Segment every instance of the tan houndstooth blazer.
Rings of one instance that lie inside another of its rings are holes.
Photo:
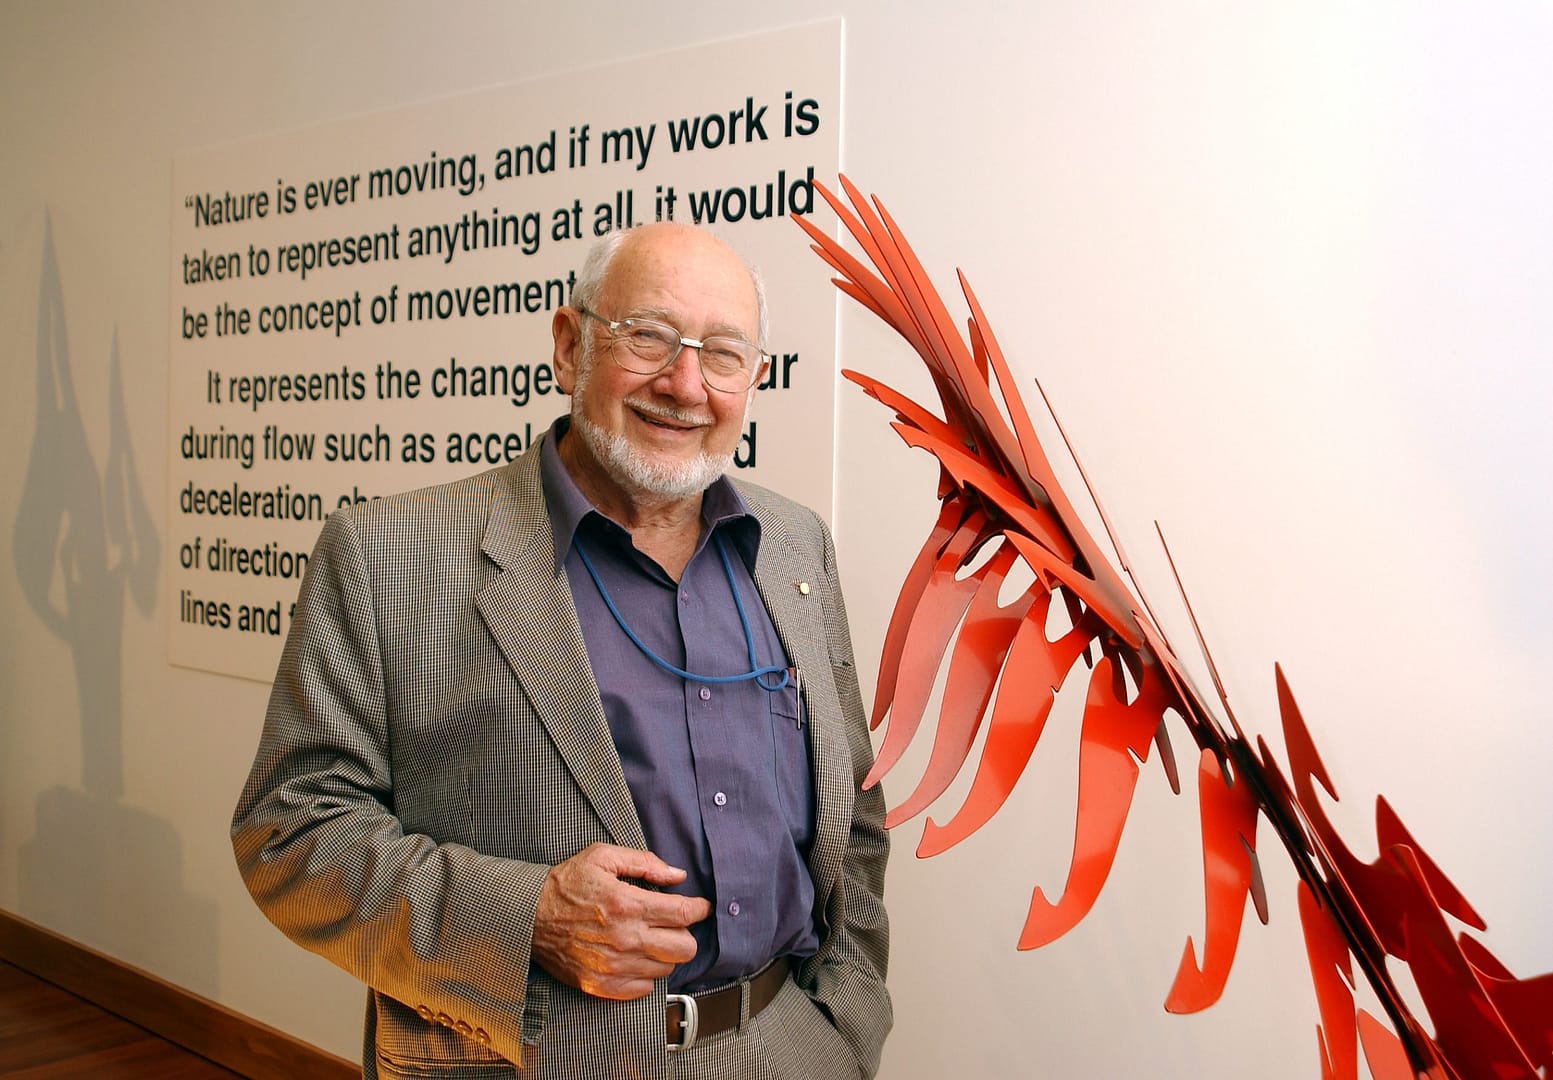
[[[239,867],[256,902],[285,934],[363,980],[370,988],[364,1061],[365,1076],[665,1076],[664,991],[626,1003],[593,1000],[529,965],[533,917],[546,870],[594,841],[644,848],[642,830],[611,739],[564,573],[558,571],[535,450],[504,467],[455,483],[358,505],[329,517],[309,566],[268,708],[257,757],[235,813],[232,834]],[[858,790],[872,757],[829,533],[813,512],[763,489],[740,484],[763,529],[755,580],[792,661],[803,668],[817,802],[811,870],[823,912],[821,951],[796,969],[796,980],[831,1019],[870,1076],[892,1018],[884,980],[889,938],[881,891],[887,850],[881,793]]]

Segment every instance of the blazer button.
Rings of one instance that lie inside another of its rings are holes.
[[[489,1046],[491,1042],[491,1036],[484,1028],[475,1028],[474,1037],[481,1045]]]
[[[436,1017],[436,1021],[439,1025],[450,1028],[453,1028],[453,1021],[450,1015],[444,1012],[439,1012]]]
[[[423,1004],[417,1007],[417,1014],[424,1020],[430,1022],[435,1021],[435,1014],[429,1006]]]
[[[455,1030],[460,1034],[467,1037],[473,1035],[473,1027],[466,1020],[458,1020],[455,1026]]]

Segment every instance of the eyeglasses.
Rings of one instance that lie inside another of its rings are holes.
[[[639,374],[656,374],[673,364],[685,345],[697,349],[701,376],[708,388],[729,393],[745,392],[753,385],[763,370],[767,357],[757,346],[736,337],[715,335],[701,340],[685,337],[675,328],[652,320],[631,318],[615,321],[609,320],[586,308],[577,308],[580,313],[603,324],[614,336],[611,342],[611,352],[616,363],[627,371]]]

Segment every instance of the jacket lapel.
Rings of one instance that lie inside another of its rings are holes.
[[[616,844],[645,849],[645,839],[607,723],[567,581],[557,569],[553,540],[540,482],[538,446],[514,462],[505,472],[482,541],[482,549],[503,571],[475,596],[475,605],[576,782]]]
[[[810,726],[810,749],[816,800],[816,822],[809,866],[819,899],[826,902],[837,883],[849,832],[854,796],[849,753],[841,715],[833,709],[837,702],[820,591],[821,583],[813,578],[821,569],[803,556],[783,517],[769,513],[763,501],[749,501],[763,528],[754,579],[790,660],[801,669],[805,685],[803,706]]]

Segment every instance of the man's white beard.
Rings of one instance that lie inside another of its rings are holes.
[[[571,416],[572,428],[581,436],[595,458],[621,487],[636,495],[670,499],[680,499],[699,494],[725,472],[732,463],[733,452],[721,456],[703,453],[684,461],[654,460],[633,447],[623,434],[609,434],[588,419],[579,408]]]

